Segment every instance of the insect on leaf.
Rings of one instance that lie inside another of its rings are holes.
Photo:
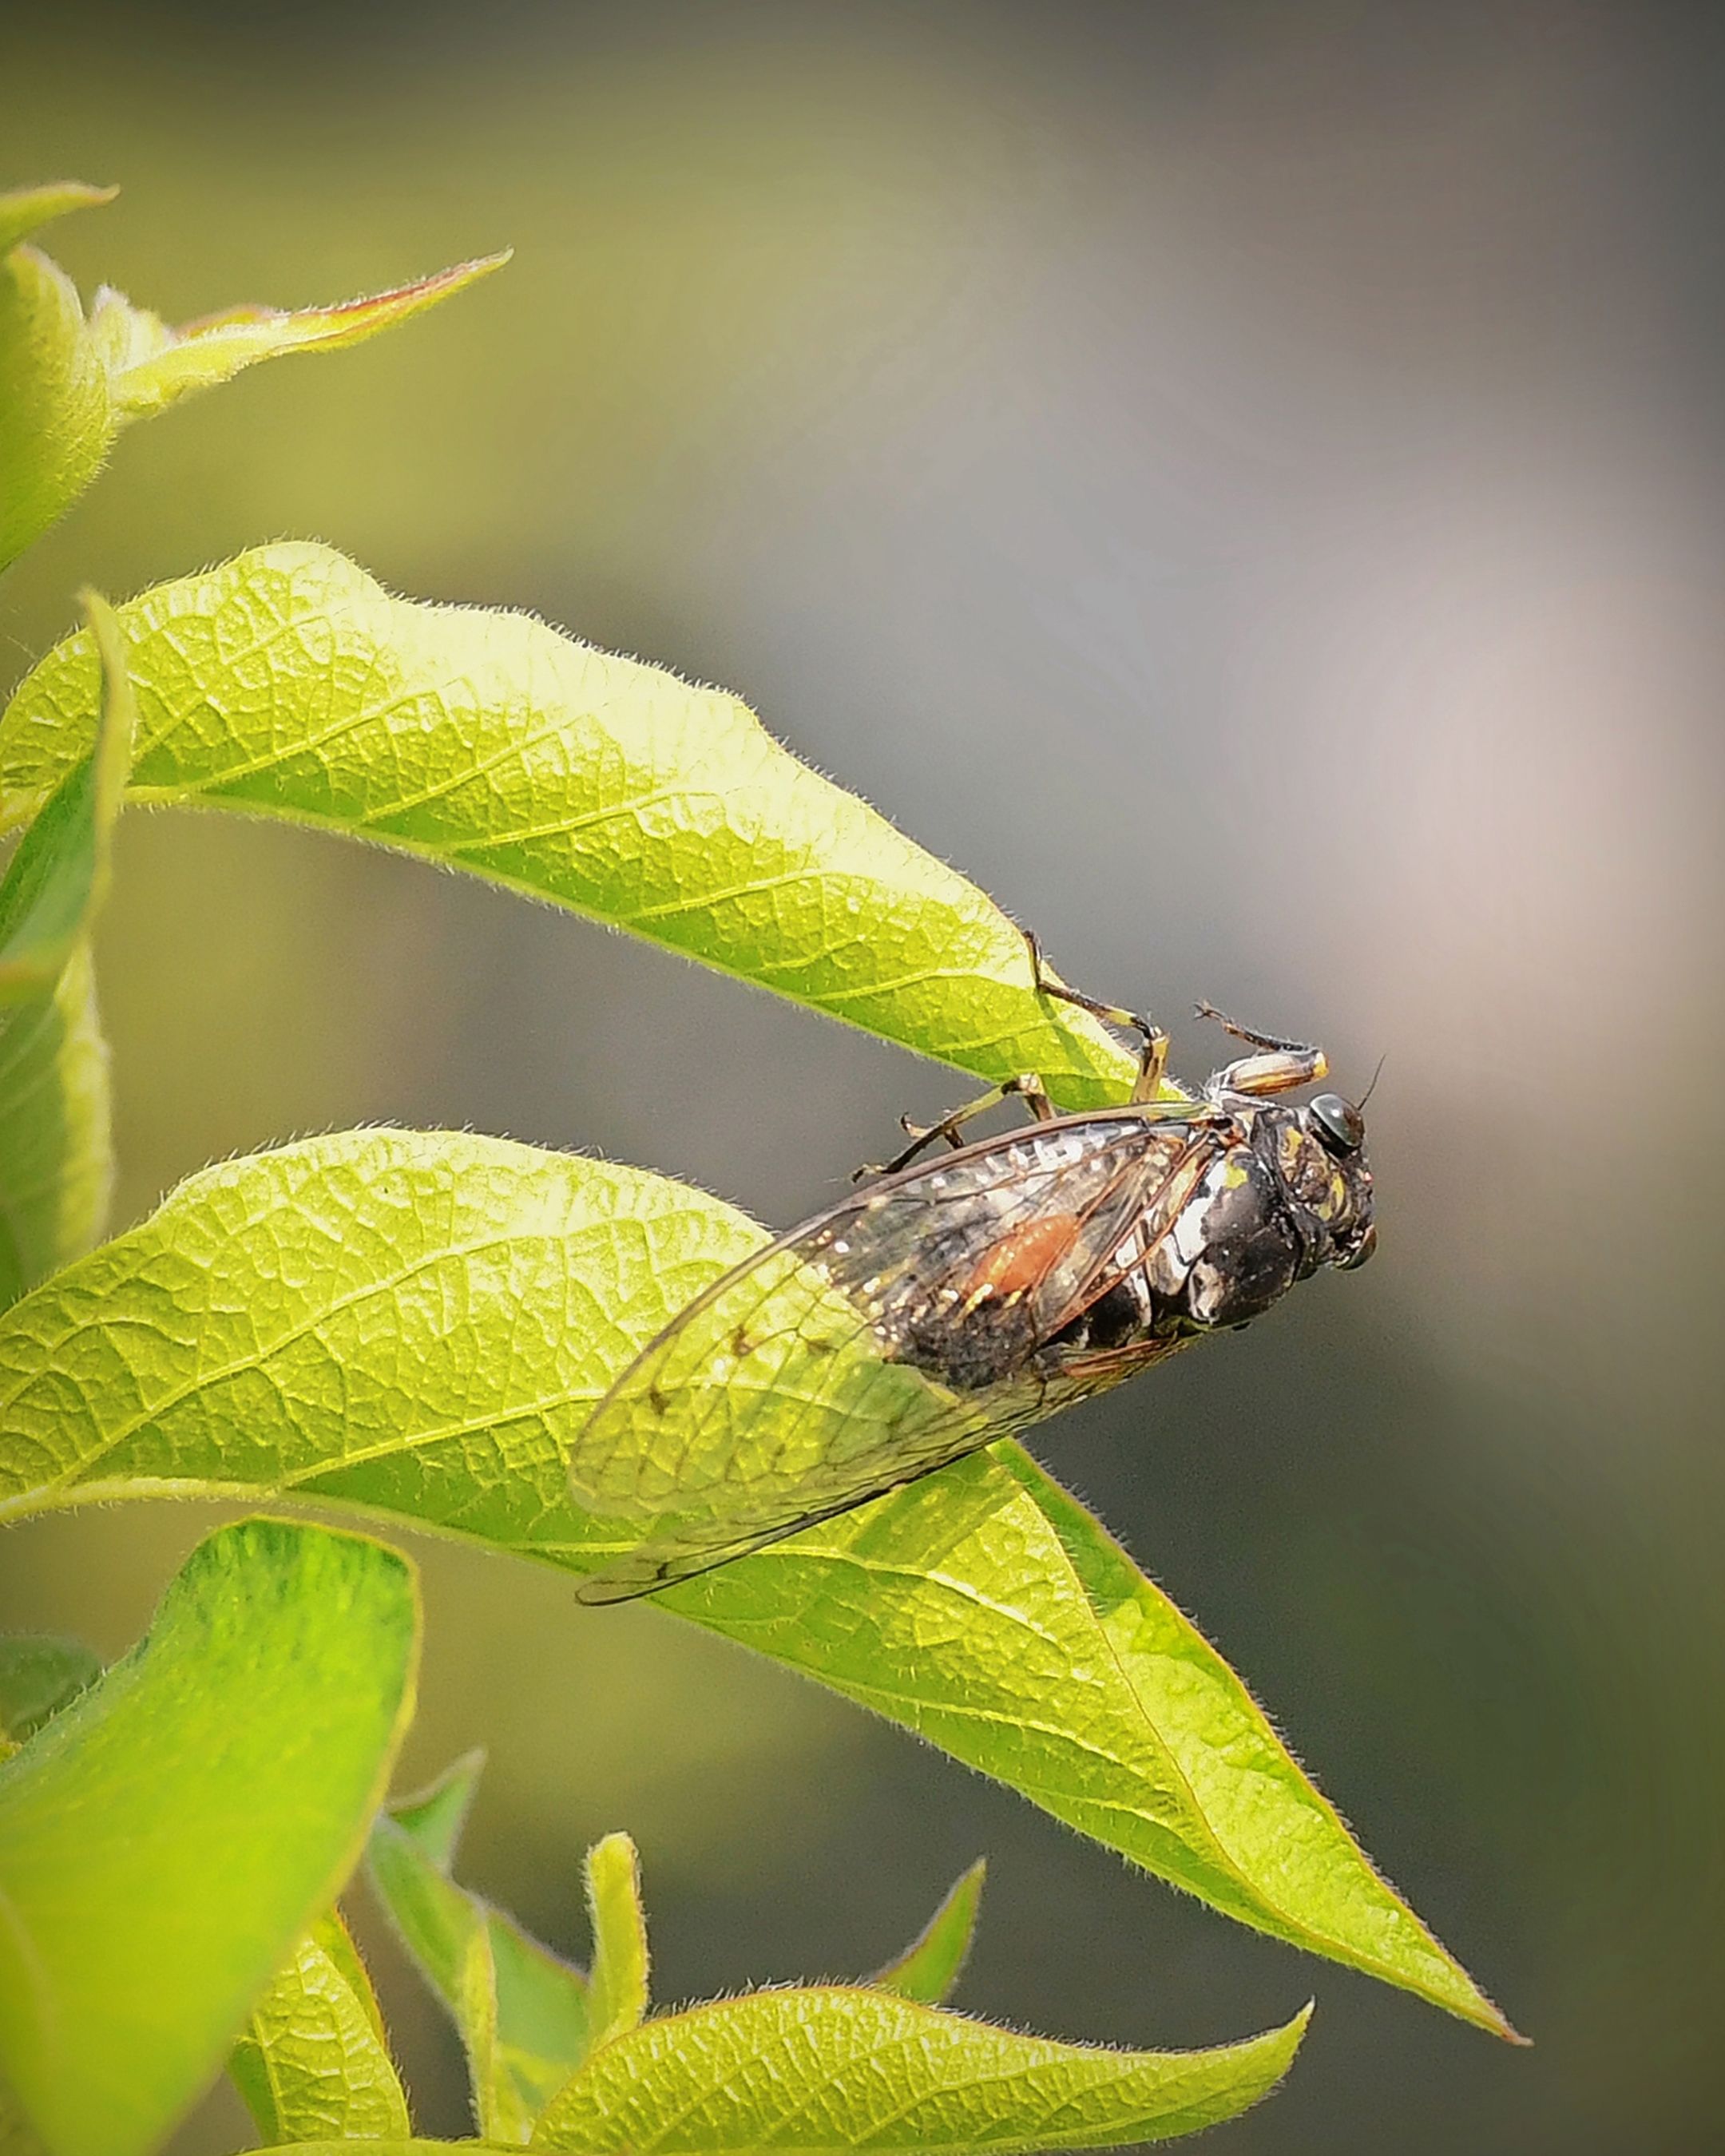
[[[568,1472],[576,1501],[594,1513],[648,1523],[641,1546],[584,1580],[578,1592],[589,1603],[626,1599],[688,1578],[923,1476],[1173,1352],[1187,1336],[1143,1340],[1114,1355],[1080,1354],[1057,1364],[1027,1351],[1056,1337],[1107,1290],[1122,1239],[1158,1234],[1194,1178],[1189,1124],[1130,1111],[988,1144],[871,1186],[749,1259],[682,1312],[619,1380],[572,1446]],[[1019,1263],[1034,1251],[1034,1275],[1021,1291],[986,1301],[972,1284],[999,1282],[1004,1251]]]

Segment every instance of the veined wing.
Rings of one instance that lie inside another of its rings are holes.
[[[1117,1380],[1169,1347],[1146,1338],[1111,1353],[1064,1356],[1047,1345],[1154,1246],[1207,1165],[1213,1145],[1193,1116],[1137,1111],[1060,1120],[958,1152],[866,1188],[745,1260],[685,1307],[620,1376],[571,1449],[568,1476],[575,1501],[593,1513],[644,1522],[649,1530],[640,1546],[583,1580],[577,1592],[584,1601],[620,1600],[674,1584],[899,1486]]]

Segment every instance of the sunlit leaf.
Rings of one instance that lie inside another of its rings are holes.
[[[412,2133],[406,2099],[393,2066],[368,1979],[339,1917],[330,1913],[302,1939],[254,2008],[228,2065],[265,2146],[316,2140],[402,2140]]]
[[[589,2046],[597,2047],[638,2026],[647,2013],[649,1953],[640,1892],[638,1854],[629,1835],[614,1832],[588,1851],[584,1867],[593,1945],[588,1989]]]
[[[136,711],[127,677],[125,643],[111,611],[93,593],[84,595],[101,660],[105,693],[95,746],[67,773],[27,829],[0,883],[0,1007],[43,999],[50,994],[106,894],[110,874],[110,839],[129,767]]]
[[[868,1989],[833,1987],[757,1993],[655,2019],[599,2051],[552,2102],[529,2145],[581,2156],[673,2156],[673,2152],[783,2149],[804,2156],[845,2151],[1006,2151],[1111,2147],[1171,2138],[1238,2114],[1269,2092],[1288,2069],[1307,2015],[1248,2042],[1189,2054],[1112,2051],[1031,2039]]]
[[[922,1931],[905,1953],[868,1978],[869,1984],[923,2005],[942,2005],[955,1987],[971,1948],[987,1865],[980,1860],[958,1878]]]
[[[101,206],[115,198],[118,188],[97,187],[79,182],[60,182],[0,192],[0,256],[3,256],[53,219],[80,208]]]
[[[1124,1099],[1136,1066],[1128,1053],[1086,1014],[1037,993],[1023,937],[988,896],[780,747],[737,697],[578,643],[528,618],[398,601],[329,548],[288,543],[256,550],[203,575],[155,588],[122,609],[141,715],[131,798],[222,806],[352,833],[573,907],[992,1081],[1036,1070],[1063,1106],[1076,1108]],[[21,686],[0,723],[0,796],[15,816],[46,795],[89,742],[97,695],[94,651],[81,635],[52,651]]]
[[[12,1301],[28,1287],[90,1248],[106,1219],[113,1178],[109,1054],[97,1011],[92,957],[87,942],[76,947],[50,997],[0,1014],[0,1305]]]
[[[410,1712],[418,1638],[417,1591],[408,1560],[371,1540],[287,1522],[254,1520],[218,1531],[198,1547],[168,1589],[147,1637],[0,1768],[0,2068],[52,2156],[140,2156],[154,2147],[218,2072],[249,2009],[352,1867]]]
[[[582,1573],[619,1549],[619,1523],[583,1517],[569,1500],[563,1458],[592,1405],[667,1317],[763,1240],[755,1225],[711,1198],[644,1173],[464,1134],[369,1132],[321,1139],[213,1168],[184,1183],[150,1221],[79,1262],[0,1317],[0,1517],[166,1491],[291,1495],[363,1507]],[[1501,2035],[1505,2021],[1369,1865],[1226,1665],[1085,1513],[1008,1445],[663,1595],[664,1605],[806,1673],[918,1732],[1144,1866],[1262,1931],[1404,1986]]]
[[[518,2116],[512,2087],[500,2071],[496,1976],[488,1925],[482,1922],[471,1926],[462,1940],[454,1984],[454,2016],[467,2056],[476,2124],[480,2138],[490,2142],[512,2143],[521,2141],[531,2129],[531,2118]]]
[[[340,348],[409,318],[501,264],[506,254],[470,262],[371,298],[294,312],[245,305],[174,328],[106,286],[98,291],[87,321],[75,286],[49,258],[23,241],[54,215],[110,200],[115,191],[69,182],[0,195],[0,568],[7,565],[64,511],[95,477],[118,433],[133,420],[153,414],[187,394],[223,382],[256,362],[295,352]]]
[[[37,1280],[90,1246],[105,1217],[112,1167],[106,1051],[96,1014],[89,934],[110,882],[111,837],[129,764],[135,709],[127,678],[124,639],[110,610],[93,593],[84,598],[101,659],[105,693],[95,747],[68,773],[27,829],[0,884],[0,1301],[9,1301]]]
[[[289,311],[255,305],[235,307],[174,328],[112,291],[103,290],[90,316],[89,332],[106,363],[113,409],[121,424],[154,413],[187,394],[222,383],[259,361],[297,352],[339,349],[359,342],[414,316],[504,264],[511,257],[506,251],[457,265],[378,295],[322,307]]]
[[[110,199],[111,192],[70,182],[0,196],[0,570],[4,568],[80,494],[99,470],[112,435],[105,372],[89,341],[77,291],[61,270],[24,239],[55,215]]]

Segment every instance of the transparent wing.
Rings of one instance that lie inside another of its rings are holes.
[[[757,1253],[687,1306],[621,1375],[573,1445],[567,1471],[574,1500],[592,1513],[644,1523],[643,1543],[580,1583],[583,1601],[624,1599],[685,1579],[910,1481],[1120,1379],[1175,1345],[1144,1337],[1110,1353],[1064,1354],[1047,1345],[1164,1234],[1212,1156],[1215,1137],[1189,1120],[1137,1112],[1060,1121],[968,1149],[871,1186]],[[957,1349],[961,1319],[985,1274],[1005,1290],[985,1298],[983,1329]]]

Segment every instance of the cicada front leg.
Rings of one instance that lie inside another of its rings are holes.
[[[1136,1106],[1157,1099],[1165,1077],[1170,1039],[1152,1019],[1120,1007],[1106,1004],[1067,988],[1049,975],[1034,932],[1020,927],[1032,963],[1035,993],[1065,1001],[1111,1026],[1136,1032],[1141,1036],[1140,1067],[1130,1100]]]
[[[1212,1088],[1260,1096],[1272,1096],[1318,1081],[1327,1075],[1328,1065],[1323,1049],[1314,1045],[1266,1035],[1239,1025],[1204,1000],[1195,1004],[1195,1015],[1210,1019],[1236,1038],[1266,1053],[1240,1060],[1219,1070],[1210,1081]]]

